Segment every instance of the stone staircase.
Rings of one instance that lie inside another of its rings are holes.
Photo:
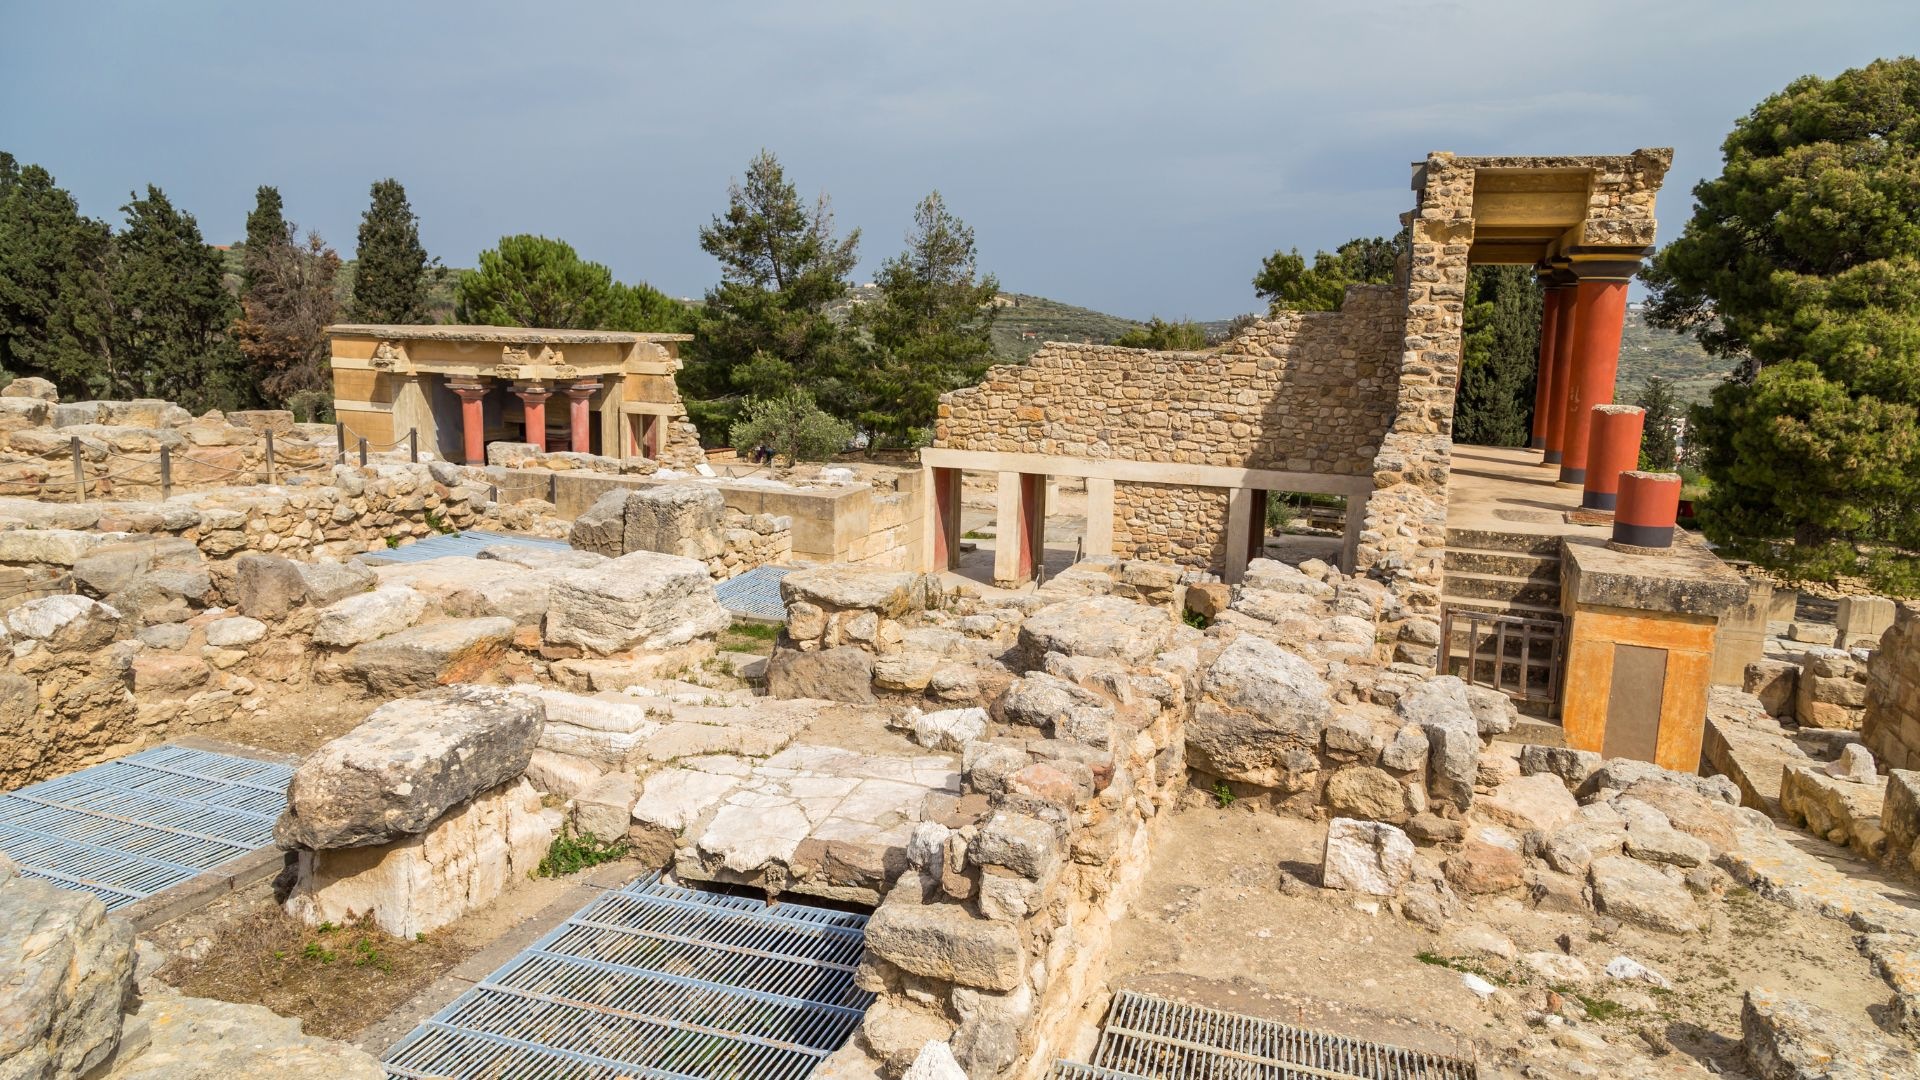
[[[1476,1080],[1479,1071],[1473,1062],[1294,1027],[1283,1023],[1186,1004],[1124,990],[1114,997],[1091,1064],[1056,1061],[1048,1080],[1383,1080],[1418,1077],[1428,1080]]]
[[[1443,603],[1450,608],[1492,612],[1555,622],[1560,622],[1560,538],[1556,536],[1449,528],[1444,559]]]

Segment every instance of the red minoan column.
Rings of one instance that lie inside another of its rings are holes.
[[[1558,321],[1561,286],[1543,275],[1544,289],[1536,382],[1536,398],[1533,415],[1530,448],[1544,450],[1547,446],[1547,437],[1549,425],[1549,404],[1553,399],[1553,371],[1555,359],[1555,338]]]
[[[1559,482],[1570,485],[1584,485],[1592,407],[1612,403],[1627,300],[1627,285],[1639,261],[1614,256],[1604,260],[1576,261],[1573,265],[1578,282],[1574,290],[1574,338]]]
[[[1642,548],[1669,548],[1673,541],[1682,481],[1678,474],[1630,471],[1620,475],[1618,504],[1615,513],[1612,537],[1614,544]]]
[[[570,425],[571,451],[578,453],[591,453],[589,399],[602,385],[597,381],[590,380],[575,383],[566,388],[570,401]]]
[[[524,438],[536,451],[544,453],[546,449],[545,404],[552,392],[543,386],[535,386],[516,387],[514,392],[521,400],[523,407]]]
[[[449,382],[448,386],[462,401],[463,453],[466,465],[485,465],[483,402],[489,387],[481,383],[461,383]]]
[[[1567,412],[1567,391],[1571,376],[1573,342],[1576,331],[1575,289],[1569,284],[1556,290],[1550,295],[1557,300],[1557,309],[1550,394],[1547,404],[1548,419],[1547,440],[1542,465],[1559,465],[1563,458]]]
[[[1583,489],[1582,508],[1590,510],[1615,511],[1621,473],[1637,469],[1644,422],[1644,410],[1636,406],[1609,404],[1594,407],[1592,411],[1586,476]]]

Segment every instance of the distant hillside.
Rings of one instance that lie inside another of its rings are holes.
[[[1046,341],[1109,343],[1142,324],[1136,320],[1107,314],[1027,294],[1002,293],[1003,304],[996,319],[993,336],[996,354],[1011,361],[1023,362]]]
[[[1637,305],[1629,309],[1623,334],[1617,381],[1620,400],[1635,401],[1641,388],[1649,377],[1656,376],[1669,380],[1677,398],[1685,404],[1705,403],[1712,391],[1730,373],[1732,365],[1722,359],[1708,356],[1691,336],[1648,326]]]

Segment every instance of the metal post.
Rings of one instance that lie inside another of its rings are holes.
[[[488,492],[488,499],[489,503],[497,503],[499,499],[499,491],[497,485],[489,485]]]
[[[82,460],[81,439],[74,435],[70,440],[73,475],[76,491],[76,502],[84,502],[85,482]]]
[[[550,472],[548,482],[547,501],[557,506],[557,474]]]
[[[417,428],[409,429],[408,435],[410,458],[411,462],[417,464],[419,460]]]
[[[160,483],[162,500],[170,499],[172,486],[171,453],[170,446],[162,446],[160,450]]]
[[[273,431],[269,428],[265,433],[266,446],[265,453],[265,460],[268,485],[276,484],[275,471],[275,447]]]
[[[361,436],[358,440],[358,450],[359,464],[364,468],[368,463],[368,447],[366,438]]]
[[[346,425],[342,422],[336,422],[336,431],[338,451],[338,460],[344,464],[346,458],[347,447],[346,438]]]

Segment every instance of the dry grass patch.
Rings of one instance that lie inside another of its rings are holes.
[[[364,922],[343,926],[308,927],[269,905],[243,914],[221,929],[202,956],[179,955],[158,972],[163,980],[188,995],[264,1005],[277,1013],[301,1019],[308,1034],[347,1040],[416,995],[433,980],[465,959],[474,950],[440,935],[423,935],[412,941],[391,938]]]

